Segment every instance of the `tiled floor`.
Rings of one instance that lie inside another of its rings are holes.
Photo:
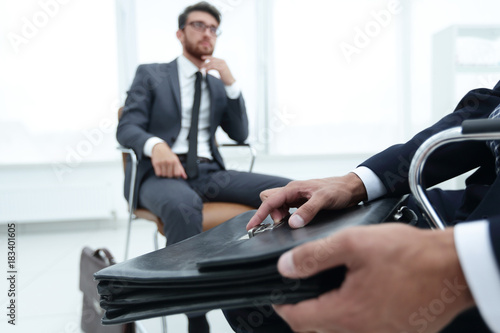
[[[112,222],[103,222],[84,221],[80,222],[62,222],[46,224],[17,225],[16,232],[17,263],[16,326],[8,324],[7,309],[10,299],[7,294],[9,287],[7,271],[7,225],[0,225],[0,259],[0,264],[6,277],[0,279],[0,305],[3,310],[0,313],[0,332],[13,332],[68,333],[81,332],[80,325],[82,294],[79,290],[79,263],[82,247],[87,246],[92,248],[107,247],[113,254],[118,262],[123,260],[126,229],[124,221]],[[134,221],[130,257],[153,251],[152,235],[154,228],[152,223],[143,221]],[[221,333],[232,332],[219,309],[207,313],[212,333]],[[187,321],[185,315],[174,315],[167,318],[168,332],[180,333],[187,332]],[[161,320],[157,318],[140,322],[149,332],[161,332]]]

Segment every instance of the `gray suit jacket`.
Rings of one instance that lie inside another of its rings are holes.
[[[137,155],[139,163],[137,175],[136,194],[144,178],[153,173],[151,159],[143,154],[143,148],[146,141],[150,138],[155,136],[161,138],[170,146],[174,145],[181,128],[181,102],[177,63],[175,59],[172,63],[162,64],[148,64],[139,66],[126,100],[122,116],[119,122],[117,130],[117,140],[122,145],[133,149]],[[214,160],[224,169],[224,164],[215,141],[215,132],[220,125],[230,138],[238,142],[244,142],[248,135],[248,122],[244,100],[242,96],[237,99],[229,99],[226,95],[224,85],[220,79],[207,74],[207,84],[210,95],[210,147]],[[127,162],[125,188],[125,194],[128,199],[130,168],[131,164]]]

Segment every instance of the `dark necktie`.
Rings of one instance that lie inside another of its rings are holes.
[[[496,140],[497,141],[489,141],[488,143],[495,157],[495,166],[497,174],[500,174],[500,141]],[[500,119],[500,105],[490,114],[489,118],[492,119]]]
[[[186,172],[189,178],[196,178],[198,175],[197,150],[198,124],[201,95],[201,86],[202,76],[201,72],[196,72],[195,88],[195,92],[192,112],[190,129],[188,134],[189,148],[187,155],[186,166]]]

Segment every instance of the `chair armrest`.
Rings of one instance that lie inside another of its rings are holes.
[[[251,161],[250,165],[249,172],[252,172],[254,164],[257,154],[256,150],[250,144],[246,143],[228,143],[224,144],[217,145],[220,147],[246,147],[249,149],[251,157]]]
[[[500,140],[500,119],[481,119],[477,120],[468,120],[463,122],[461,126],[454,127],[435,134],[422,143],[422,144],[416,152],[411,162],[409,172],[409,183],[411,192],[415,196],[418,206],[422,209],[423,215],[432,228],[445,229],[447,225],[440,217],[434,209],[427,198],[422,183],[422,174],[425,163],[430,155],[437,149],[442,146],[450,143],[474,140],[475,141]]]
[[[477,119],[473,120],[465,120],[462,124],[462,134],[475,134],[492,133],[493,136],[495,132],[500,133],[500,119]],[[492,137],[488,139],[493,139]]]
[[[135,155],[135,151],[134,153],[133,149],[124,147],[124,146],[119,145],[117,148],[119,150],[123,153],[129,154],[133,155],[131,154]]]

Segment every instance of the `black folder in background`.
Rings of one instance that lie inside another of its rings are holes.
[[[197,311],[207,311],[220,308],[232,308],[274,304],[293,303],[316,296],[341,284],[345,274],[345,267],[339,267],[322,273],[307,279],[295,280],[285,279],[279,275],[276,265],[280,255],[291,248],[309,241],[325,237],[347,227],[379,223],[387,220],[399,203],[398,198],[389,198],[339,211],[324,211],[319,213],[309,225],[299,229],[291,229],[286,221],[277,227],[266,229],[249,238],[245,227],[255,211],[246,212],[210,230],[160,250],[146,254],[106,268],[95,274],[101,299],[101,306],[105,311],[103,324],[116,324],[160,316]],[[269,217],[264,223],[273,224]]]

